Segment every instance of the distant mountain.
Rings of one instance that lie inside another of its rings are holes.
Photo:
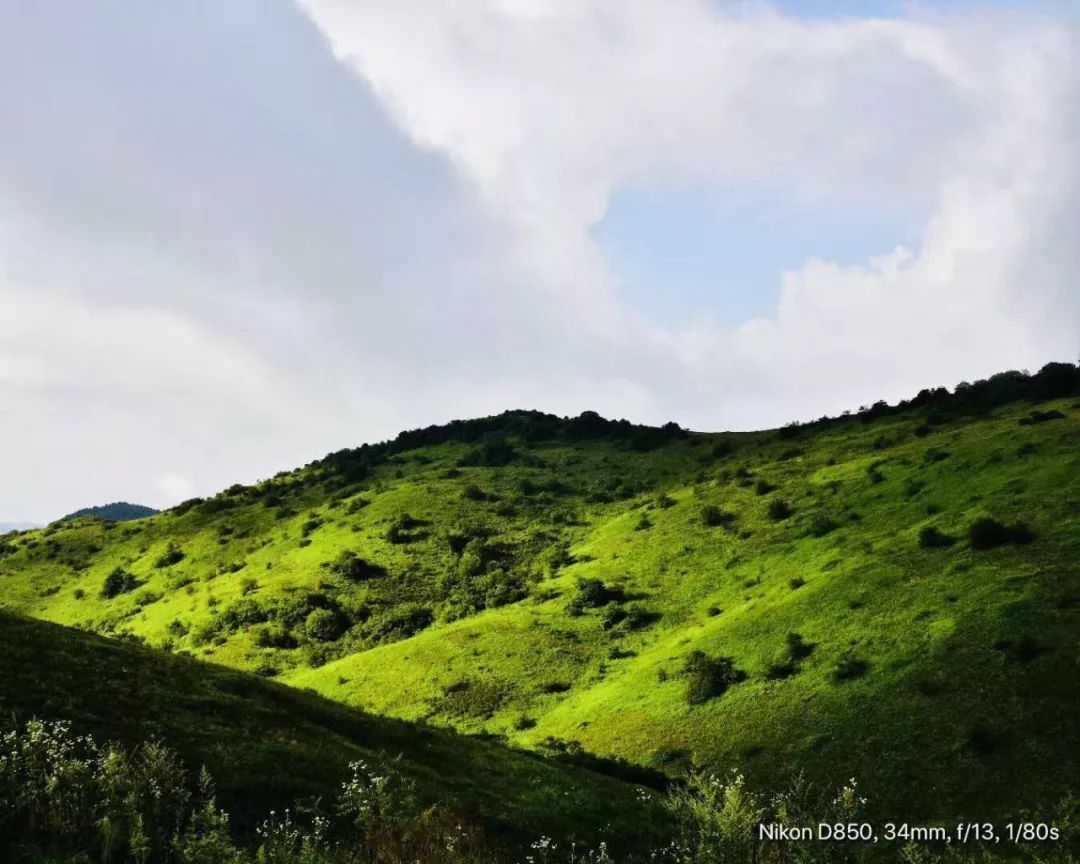
[[[116,522],[133,520],[157,514],[158,510],[146,506],[124,502],[117,502],[108,504],[84,508],[67,515],[63,519],[68,520],[88,516]]]
[[[23,531],[41,527],[40,524],[28,522],[0,522],[0,534],[8,533],[12,531]]]

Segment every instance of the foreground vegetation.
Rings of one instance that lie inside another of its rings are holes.
[[[591,850],[543,836],[515,853],[492,849],[479,827],[446,807],[421,807],[414,785],[392,760],[355,761],[332,802],[313,801],[279,812],[271,811],[248,838],[238,839],[227,812],[218,806],[212,777],[204,767],[193,781],[176,754],[158,742],[145,742],[131,749],[73,733],[67,724],[33,721],[0,737],[0,848],[10,861],[174,862],[184,864],[477,864],[499,861],[616,864],[605,843]],[[695,773],[662,801],[675,831],[665,844],[650,851],[648,860],[662,864],[713,864],[749,862],[876,861],[885,857],[915,864],[936,861],[1071,861],[1080,835],[1080,806],[1068,799],[1050,818],[1062,837],[1052,842],[1022,844],[1005,852],[975,844],[958,852],[939,842],[936,848],[900,841],[888,850],[846,841],[762,841],[759,826],[765,823],[843,826],[857,824],[864,803],[853,780],[829,796],[818,795],[800,779],[782,794],[767,796],[748,790],[743,777]]]
[[[0,538],[0,602],[16,612],[114,637],[94,642],[95,669],[69,664],[79,651],[47,654],[51,637],[25,636],[32,622],[3,618],[0,632],[22,632],[21,659],[0,677],[0,705],[30,716],[90,721],[93,733],[130,742],[159,731],[145,715],[124,730],[121,711],[88,707],[75,685],[99,684],[124,705],[160,701],[155,720],[190,764],[208,764],[221,783],[217,797],[246,825],[271,797],[330,796],[342,779],[323,766],[345,766],[359,756],[315,749],[325,740],[316,727],[356,722],[396,738],[371,737],[366,756],[400,752],[419,789],[443,789],[506,830],[595,844],[638,833],[647,822],[633,786],[737,768],[755,788],[781,788],[800,772],[817,788],[859,776],[872,818],[923,820],[1004,818],[1028,808],[1052,806],[1080,783],[1080,682],[1076,636],[1080,622],[1080,369],[1055,363],[1035,375],[1013,373],[814,423],[755,433],[707,434],[609,421],[590,413],[567,419],[525,411],[404,433],[391,442],[336,453],[296,471],[126,523],[80,518]],[[250,699],[275,709],[283,731],[297,711],[308,731],[288,744],[289,770],[280,770],[279,753],[229,733],[230,714],[171,713],[170,677],[117,675],[135,641],[147,646],[137,656],[175,664],[179,681],[230,680],[237,711]],[[423,755],[437,740],[446,770]],[[248,747],[239,781],[229,759]],[[263,789],[267,799],[245,805],[245,789]],[[207,672],[192,657],[233,669]],[[309,789],[273,789],[283,778]],[[61,673],[44,679],[47,661]]]
[[[204,766],[217,778],[216,797],[242,834],[250,834],[271,809],[280,812],[294,803],[334,799],[353,761],[374,764],[388,758],[413,788],[419,804],[466,815],[496,843],[520,844],[525,838],[546,833],[591,846],[606,840],[614,848],[643,845],[649,814],[633,786],[561,761],[503,747],[484,739],[357,712],[311,694],[242,673],[52,624],[0,614],[0,731],[14,732],[34,716],[71,723],[80,734],[138,751],[146,741],[164,741],[189,766]]]

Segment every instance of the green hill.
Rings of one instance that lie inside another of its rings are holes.
[[[177,751],[191,769],[205,765],[215,777],[219,800],[247,832],[273,808],[279,811],[306,799],[332,800],[349,772],[349,762],[382,754],[399,760],[400,771],[417,782],[423,800],[450,803],[457,811],[484,819],[492,838],[531,839],[542,834],[571,837],[595,843],[615,824],[623,844],[642,841],[636,821],[643,812],[631,785],[565,764],[508,749],[490,742],[355,711],[313,695],[224,668],[51,624],[0,613],[0,728],[35,717],[68,720],[76,733],[132,744],[158,739]]]
[[[80,509],[64,517],[65,521],[82,517],[95,517],[103,520],[118,522],[139,519],[154,515],[161,512],[151,507],[125,502],[115,502],[109,504],[89,507]]]
[[[691,763],[742,770],[760,784],[780,783],[797,770],[829,783],[855,775],[880,815],[928,818],[982,817],[1054,801],[1080,777],[1080,680],[1077,676],[1080,568],[1080,371],[1056,363],[1034,376],[1011,372],[949,392],[928,390],[901,406],[875,405],[853,415],[757,433],[707,434],[613,422],[588,413],[569,420],[527,411],[404,433],[392,442],[339,452],[296,471],[124,525],[77,518],[9,539],[0,548],[0,601],[27,615],[129,638],[276,679],[374,714],[495,735],[523,748],[620,758],[675,774]]]

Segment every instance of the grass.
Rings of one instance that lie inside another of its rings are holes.
[[[134,745],[145,740],[164,740],[195,770],[204,764],[216,779],[219,800],[248,830],[271,810],[312,799],[333,800],[353,761],[387,753],[405,775],[416,781],[425,801],[444,802],[484,820],[493,839],[520,842],[542,835],[573,838],[595,845],[601,838],[621,848],[644,843],[640,819],[645,812],[631,784],[483,740],[359,712],[314,695],[235,671],[46,623],[0,613],[1,729],[35,717],[60,717],[72,722],[75,732]]]
[[[262,483],[128,524],[79,519],[8,537],[0,558],[0,599],[26,615],[147,642],[148,646],[263,675],[372,715],[490,737],[536,751],[575,750],[675,773],[690,762],[722,771],[737,767],[759,785],[782,784],[798,770],[827,785],[855,775],[880,816],[929,819],[1009,813],[1059,799],[1080,777],[1080,694],[1075,636],[1080,620],[1080,491],[1080,411],[1070,398],[1004,401],[962,411],[928,402],[803,427],[756,433],[714,435],[518,413],[406,435],[391,447],[345,452]],[[729,659],[741,677],[689,701],[684,667],[694,654]],[[104,598],[101,587],[117,567],[135,580],[132,589]],[[1005,541],[985,544],[983,519],[1005,527]]]

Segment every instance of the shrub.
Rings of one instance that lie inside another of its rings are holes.
[[[258,590],[259,586],[257,580],[251,577],[245,577],[240,580],[239,586],[241,595],[245,596]]]
[[[105,577],[101,592],[101,596],[106,599],[110,599],[120,594],[132,591],[139,584],[134,576],[118,566]]]
[[[775,490],[777,487],[771,484],[764,479],[758,479],[754,486],[755,493],[759,496],[763,496],[768,494]]]
[[[799,661],[805,659],[810,656],[816,646],[810,643],[806,643],[801,635],[796,632],[791,632],[786,635],[787,653],[792,660]]]
[[[462,497],[468,500],[479,502],[484,502],[491,500],[491,496],[476,484],[471,483],[466,485],[462,492]]]
[[[344,630],[340,616],[330,609],[320,608],[312,611],[305,620],[304,629],[305,633],[308,637],[317,641],[327,642],[336,640]]]
[[[170,542],[164,552],[158,557],[154,563],[155,567],[160,568],[168,567],[180,562],[185,557],[185,553],[171,542]]]
[[[731,686],[745,679],[745,674],[735,668],[733,660],[727,657],[712,658],[698,649],[688,655],[682,671],[683,676],[687,679],[686,698],[689,705],[697,705],[722,695]]]
[[[281,624],[269,624],[255,630],[255,643],[258,647],[265,648],[291,649],[297,647],[297,641],[290,631]]]
[[[1017,522],[1009,527],[989,517],[980,517],[969,526],[968,533],[969,543],[974,550],[986,550],[1010,544],[1022,544],[1030,542],[1035,538],[1028,526],[1021,522]]]
[[[866,660],[856,657],[845,657],[839,661],[833,671],[832,676],[835,681],[840,682],[855,679],[864,676],[869,670],[869,664]]]
[[[736,522],[736,514],[722,510],[714,505],[707,505],[701,509],[702,520],[705,526],[710,527],[730,527]]]
[[[729,438],[722,438],[713,444],[710,452],[713,459],[721,459],[733,453],[735,449],[734,443]]]
[[[394,544],[403,544],[413,542],[420,538],[411,531],[427,523],[413,517],[407,513],[402,513],[395,518],[388,529],[386,536],[387,542]]]
[[[1060,419],[1065,419],[1066,415],[1057,410],[1051,410],[1047,411],[1035,411],[1018,421],[1019,425],[1024,426],[1028,426]]]
[[[433,623],[435,617],[431,609],[415,604],[402,604],[370,619],[364,625],[366,636],[377,641],[390,641],[408,638],[425,629]]]
[[[771,662],[766,668],[765,673],[766,680],[782,680],[791,677],[798,671],[797,664],[789,658],[785,658]]]
[[[626,630],[638,630],[649,626],[658,620],[661,616],[657,613],[650,610],[643,606],[635,604],[629,607],[626,615],[622,623]]]
[[[767,514],[769,518],[775,521],[780,521],[785,520],[793,514],[793,510],[786,500],[777,498],[771,501],[767,509]]]
[[[594,578],[580,578],[577,583],[577,593],[571,605],[580,610],[602,607],[611,602],[621,600],[623,595],[618,589],[611,589],[601,580]]]
[[[642,531],[647,530],[653,526],[653,524],[649,518],[647,513],[642,512],[634,528],[635,531]]]
[[[489,718],[500,709],[505,700],[504,689],[492,681],[466,679],[444,688],[444,694],[439,706],[442,712],[449,715],[485,719]]]
[[[839,527],[837,523],[825,514],[816,514],[811,521],[808,531],[811,536],[820,538],[827,535]]]
[[[950,546],[955,542],[955,538],[945,534],[937,528],[933,526],[926,526],[919,531],[919,546],[922,548],[944,548]]]
[[[353,550],[344,550],[332,561],[322,565],[331,575],[343,578],[353,582],[359,582],[374,578],[385,576],[387,572],[385,568],[360,557]]]
[[[656,506],[662,509],[668,509],[675,506],[677,502],[675,499],[665,492],[661,492],[656,501]]]
[[[467,453],[460,459],[458,464],[463,467],[479,466],[496,467],[508,465],[515,460],[517,454],[513,446],[504,438],[496,438],[487,441]]]

